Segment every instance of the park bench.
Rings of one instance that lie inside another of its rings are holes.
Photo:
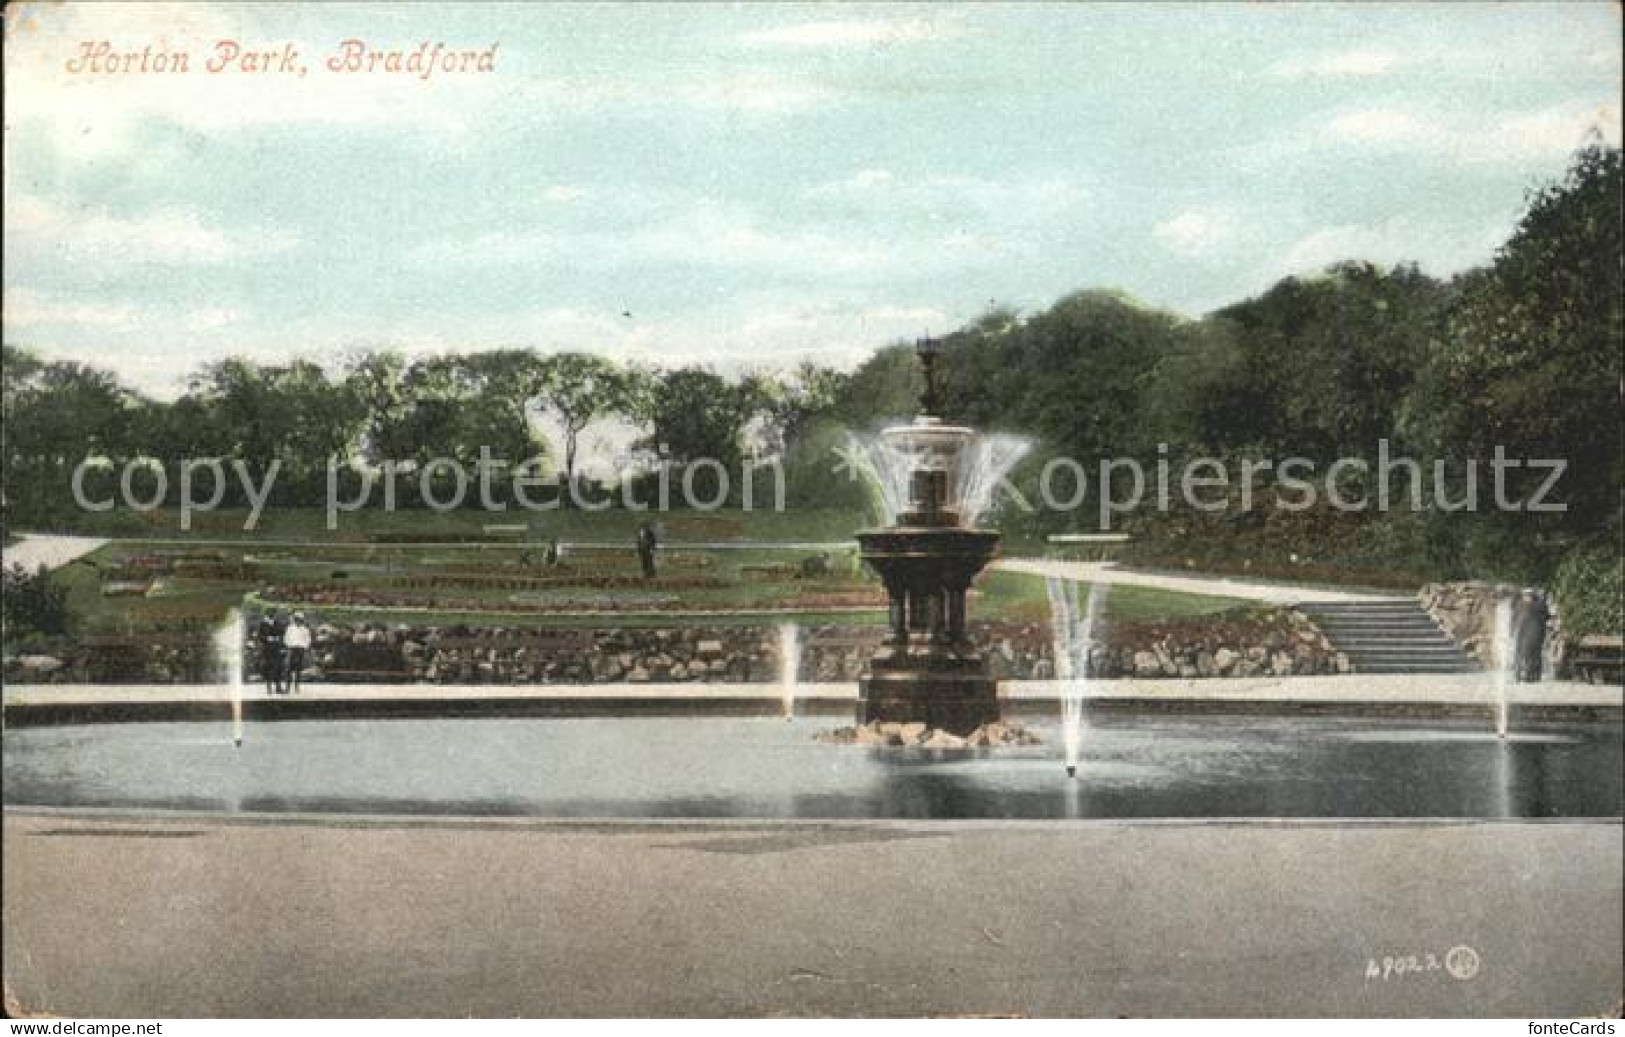
[[[386,643],[342,643],[334,647],[332,665],[322,669],[321,681],[329,683],[405,683],[411,681],[411,673],[400,645]]]
[[[1625,652],[1620,635],[1587,635],[1581,637],[1570,650],[1568,664],[1572,673],[1580,679],[1596,683],[1620,684],[1625,673]]]

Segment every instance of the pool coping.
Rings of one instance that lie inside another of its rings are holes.
[[[857,701],[857,687],[846,682],[799,684],[791,688],[773,684],[455,685],[310,685],[296,695],[271,696],[258,686],[241,691],[239,703],[245,721],[457,717],[784,716],[788,692],[794,716],[852,718]],[[1092,681],[1086,694],[1086,710],[1097,714],[1216,714],[1393,717],[1490,717],[1496,709],[1495,689],[1483,675],[1372,675],[1236,679],[1125,679]],[[19,727],[112,722],[229,720],[234,706],[229,688],[219,685],[7,685],[0,700],[0,724]],[[1551,682],[1508,687],[1507,702],[1514,714],[1527,718],[1616,720],[1625,715],[1625,690],[1615,686]],[[999,693],[1006,712],[1015,717],[1048,717],[1061,711],[1061,681],[1002,681]]]
[[[712,829],[730,830],[796,828],[829,829],[878,827],[919,831],[968,830],[989,831],[1116,827],[1381,828],[1540,825],[1625,826],[1625,815],[1498,817],[1456,816],[1248,816],[1028,818],[738,817],[662,817],[355,813],[294,811],[264,812],[149,807],[5,803],[0,806],[0,816],[112,823],[196,824],[341,828],[437,828],[499,830],[600,831],[604,830],[682,832]]]

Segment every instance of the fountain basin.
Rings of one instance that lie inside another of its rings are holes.
[[[1530,738],[1508,742],[1485,736],[1481,721],[1390,721],[1335,717],[1095,717],[1073,781],[1066,778],[1060,733],[1051,725],[1031,725],[1044,744],[987,749],[941,750],[819,744],[813,736],[834,726],[827,720],[766,718],[557,718],[330,720],[251,724],[241,750],[232,748],[223,722],[115,724],[9,729],[4,734],[4,794],[7,807],[106,807],[264,814],[317,813],[433,816],[826,819],[1310,818],[1437,817],[1494,819],[1620,816],[1624,812],[1620,722],[1524,724]]]

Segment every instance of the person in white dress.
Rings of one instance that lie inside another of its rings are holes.
[[[298,692],[302,673],[307,663],[312,640],[311,631],[302,612],[296,612],[285,634],[284,643],[286,659],[287,689],[290,694]]]

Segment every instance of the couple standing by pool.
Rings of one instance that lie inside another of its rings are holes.
[[[284,619],[279,609],[273,609],[261,616],[254,636],[260,648],[261,664],[268,695],[297,693],[301,675],[307,663],[313,636],[302,612],[295,612],[290,620]]]

